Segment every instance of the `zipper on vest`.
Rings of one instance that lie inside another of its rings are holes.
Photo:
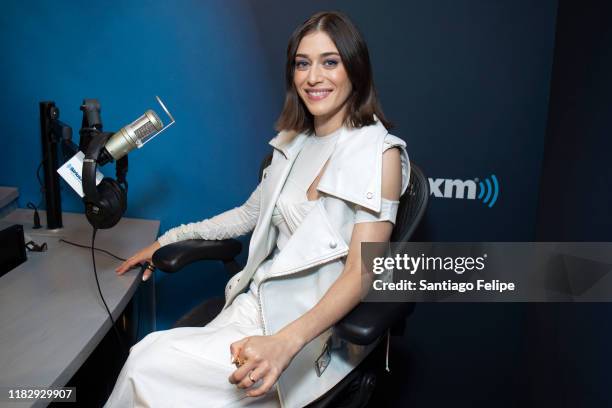
[[[262,281],[258,287],[258,291],[257,295],[258,305],[259,317],[262,324],[263,331],[263,335],[267,335],[267,331],[265,319],[263,313],[262,301],[261,294],[261,284],[265,281]]]
[[[348,248],[333,254],[326,257],[317,259],[299,267],[288,270],[282,273],[264,277],[259,283],[257,293],[258,307],[264,333],[265,336],[267,333],[265,318],[263,313],[262,298],[262,284],[271,278],[281,277],[286,275],[299,272],[310,268],[318,264],[326,263],[334,259],[339,258],[345,256],[348,252]]]
[[[335,259],[343,257],[348,254],[348,248],[343,250],[335,252],[330,255],[323,257],[318,258],[305,264],[301,265],[297,267],[282,271],[281,273],[277,273],[264,277],[260,284],[269,279],[288,275],[303,271],[319,264],[323,264]]]

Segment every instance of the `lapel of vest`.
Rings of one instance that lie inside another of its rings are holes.
[[[267,274],[261,281],[271,277],[277,277],[295,273],[311,267],[332,261],[348,254],[348,245],[338,231],[337,220],[330,220],[322,200],[331,200],[339,198],[357,204],[375,211],[380,211],[381,201],[382,158],[383,141],[388,132],[378,121],[376,124],[358,129],[343,129],[330,159],[328,166],[320,180],[317,189],[334,197],[330,197],[317,200],[315,206],[302,221],[286,243],[283,249],[277,256]]]
[[[268,143],[278,150],[268,171],[265,172],[266,178],[262,187],[260,202],[260,211],[258,221],[250,242],[248,261],[242,272],[241,285],[235,285],[226,303],[227,307],[234,297],[244,289],[261,263],[269,254],[271,227],[271,220],[273,209],[294,162],[308,135],[302,133],[298,134],[294,132],[281,132]]]
[[[388,132],[378,120],[375,124],[357,129],[345,129],[340,136],[333,153],[330,158],[328,167],[318,183],[317,190],[356,204],[379,213],[381,206],[382,158],[383,141]]]

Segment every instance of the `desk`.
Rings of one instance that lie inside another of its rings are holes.
[[[47,242],[48,252],[38,253],[28,252],[28,260],[0,278],[0,387],[60,387],[66,384],[112,326],[98,292],[92,266],[91,250],[75,247],[58,240],[62,238],[85,245],[91,245],[92,229],[83,214],[63,213],[64,229],[52,231],[44,229],[32,230],[33,210],[16,209],[0,221],[0,227],[13,224],[23,224],[25,233],[38,243]],[[95,246],[125,258],[152,242],[157,236],[160,221],[123,218],[112,230],[98,230]],[[119,316],[140,284],[139,270],[132,270],[120,277],[115,274],[114,269],[121,262],[96,250],[96,265],[101,290],[114,319]],[[0,402],[0,406],[46,406],[48,403],[12,403]],[[44,211],[39,211],[42,221],[47,220]]]

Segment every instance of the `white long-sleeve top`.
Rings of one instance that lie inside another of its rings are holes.
[[[244,204],[210,218],[197,222],[181,225],[171,229],[157,239],[162,246],[183,240],[192,239],[219,240],[233,238],[247,234],[253,230],[256,224],[258,218],[260,207],[260,193],[261,185],[260,183]]]

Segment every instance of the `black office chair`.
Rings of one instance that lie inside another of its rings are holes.
[[[363,303],[358,305],[338,323],[334,327],[334,331],[340,338],[353,344],[364,345],[371,344],[391,330],[391,335],[399,335],[403,334],[406,319],[414,310],[414,303]],[[230,276],[242,270],[234,259],[242,250],[241,242],[233,239],[215,241],[199,240],[187,240],[165,246],[156,251],[152,260],[158,269],[173,274],[191,262],[203,260],[221,260]],[[385,341],[381,341],[378,346],[362,363],[331,390],[309,405],[310,408],[335,407],[357,408],[366,406],[374,390],[377,375],[382,371],[381,356],[384,352]],[[390,241],[409,241],[425,213],[429,196],[429,183],[423,172],[415,165],[411,163],[411,174],[409,186],[401,198],[394,229]],[[224,304],[224,297],[210,299],[197,306],[177,321],[173,327],[197,327],[206,325],[220,312]],[[260,169],[260,179],[264,168],[270,163],[271,155],[264,160]]]

